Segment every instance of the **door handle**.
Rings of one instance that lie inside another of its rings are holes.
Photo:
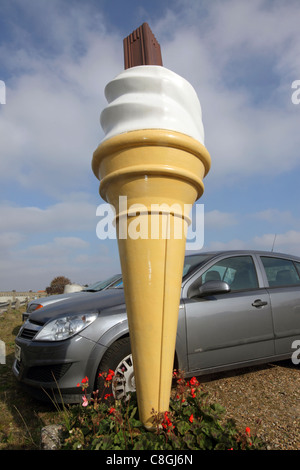
[[[260,300],[262,299],[258,299],[256,300],[252,303],[252,307],[253,306],[257,308],[264,306],[268,304],[268,302],[264,301]]]

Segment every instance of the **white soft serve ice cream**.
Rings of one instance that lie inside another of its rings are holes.
[[[190,136],[204,144],[204,133],[201,107],[195,90],[189,82],[175,73],[161,66],[137,66],[126,70],[121,73],[106,86],[105,95],[109,105],[102,111],[100,121],[105,134],[104,140],[129,131],[147,129],[162,129],[176,131]]]

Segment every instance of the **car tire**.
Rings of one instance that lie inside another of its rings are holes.
[[[135,392],[135,386],[133,366],[131,351],[130,338],[126,337],[115,342],[105,353],[97,371],[96,384],[96,388],[98,391],[98,398],[112,396],[116,399],[127,399],[129,392]],[[109,370],[113,370],[114,374],[113,379],[109,381],[106,380]]]

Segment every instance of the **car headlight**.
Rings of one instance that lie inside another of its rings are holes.
[[[36,341],[59,341],[67,339],[73,336],[81,331],[92,323],[97,318],[98,314],[96,313],[86,313],[88,314],[83,314],[61,317],[51,321],[44,326],[37,334],[34,339]]]

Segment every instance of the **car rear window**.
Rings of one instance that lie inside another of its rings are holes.
[[[262,262],[264,266],[268,281],[270,287],[274,287],[290,285],[300,285],[300,277],[298,272],[293,261],[288,259],[272,257],[261,257]]]

